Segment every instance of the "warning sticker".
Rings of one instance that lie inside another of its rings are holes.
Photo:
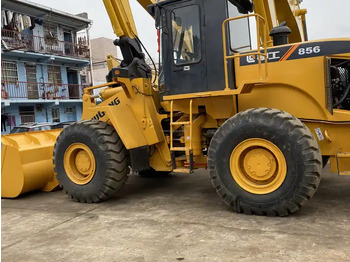
[[[324,137],[322,132],[320,128],[316,128],[318,129],[315,129],[315,131],[319,141],[325,140],[324,139]]]

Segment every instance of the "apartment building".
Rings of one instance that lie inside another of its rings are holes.
[[[90,67],[89,29],[91,22],[86,13],[73,15],[25,0],[2,0],[1,13],[1,62],[2,66],[1,73],[1,98],[2,116],[7,119],[7,130],[1,133],[8,133],[13,126],[31,122],[54,122],[75,121],[81,119],[82,109],[82,95],[83,89],[92,84],[86,69]]]

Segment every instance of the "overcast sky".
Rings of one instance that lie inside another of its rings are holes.
[[[309,39],[317,39],[343,37],[350,37],[350,17],[348,13],[350,9],[350,0],[304,0],[302,7],[308,9],[307,19]],[[112,39],[116,38],[114,34],[102,0],[30,0],[44,5],[70,13],[75,14],[83,12],[87,12],[90,18],[93,22],[91,33],[91,38],[103,37],[107,37]],[[156,37],[156,32],[154,28],[154,21],[146,12],[142,7],[140,7],[136,0],[130,0],[139,36],[153,57],[156,57],[157,44]]]

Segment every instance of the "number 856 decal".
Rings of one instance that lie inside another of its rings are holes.
[[[319,46],[315,46],[313,47],[299,48],[298,53],[298,55],[302,56],[305,55],[316,54],[321,52],[321,47]]]

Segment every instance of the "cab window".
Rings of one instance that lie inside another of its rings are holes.
[[[200,11],[198,6],[194,5],[182,7],[173,10],[172,15],[172,25],[173,47],[173,57],[175,65],[188,64],[198,62],[201,58],[201,50],[200,27]]]
[[[236,52],[240,52],[250,50],[252,49],[251,43],[250,26],[250,22],[249,18],[245,18],[241,19],[232,21],[229,22],[229,26],[230,46],[232,51]],[[228,17],[230,18],[242,16],[243,14],[239,12],[238,8],[229,1],[228,2]]]

